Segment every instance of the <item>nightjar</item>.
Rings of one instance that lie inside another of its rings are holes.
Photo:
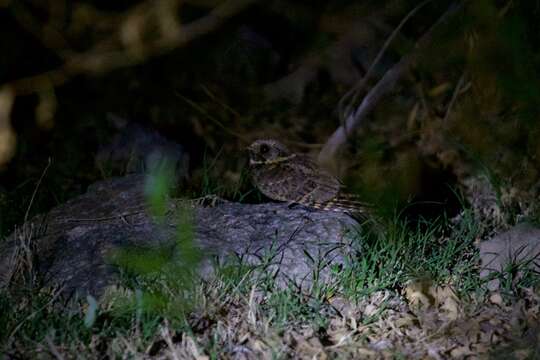
[[[343,185],[338,179],[323,169],[307,155],[292,153],[282,144],[275,140],[268,139],[264,140],[258,140],[251,144],[247,149],[249,153],[249,167],[252,180],[255,186],[266,196],[270,199],[287,202],[291,204],[300,204],[308,207],[331,211],[344,212],[352,214],[361,214],[366,213],[366,205],[356,200],[354,195],[342,192]]]

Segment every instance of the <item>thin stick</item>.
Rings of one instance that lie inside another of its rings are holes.
[[[132,216],[140,214],[144,212],[144,210],[134,212],[118,215],[106,217],[92,218],[69,218],[64,220],[67,222],[94,222],[112,220],[120,219],[124,219],[125,221],[125,217]]]
[[[60,353],[52,340],[48,334],[45,339],[50,351],[54,356],[57,360],[64,360],[64,358]]]
[[[241,115],[235,110],[227,104],[222,101],[216,97],[216,95],[211,92],[205,85],[201,85],[201,87],[207,96],[214,101],[223,108],[231,113],[237,118],[241,118]]]
[[[30,202],[27,209],[25,214],[24,221],[25,223],[28,219],[29,213],[38,190],[41,183],[46,173],[52,162],[50,157],[49,157],[47,165],[41,175],[35,188],[30,200]]]
[[[446,124],[448,120],[451,110],[457,98],[460,93],[462,87],[465,80],[465,73],[463,73],[460,78],[453,93],[450,103],[448,105],[443,121],[444,124]]]
[[[186,97],[179,93],[175,94],[203,115],[230,135],[238,138],[247,143],[249,142],[247,138],[243,135],[228,128],[220,121],[216,118],[210,114],[203,108],[194,101]]]
[[[13,337],[24,324],[27,321],[43,310],[51,304],[55,302],[60,295],[64,289],[66,287],[64,286],[58,290],[57,291],[48,302],[41,307],[30,314],[21,321],[14,329],[11,333],[9,337],[9,339],[13,339]]]
[[[345,101],[350,97],[353,96],[349,107],[354,105],[361,90],[365,85],[371,76],[375,68],[378,64],[384,55],[389,46],[398,34],[408,20],[413,16],[423,7],[433,0],[426,0],[414,8],[407,14],[393,31],[385,42],[363,77],[350,91],[345,94],[339,102],[338,109],[339,113],[343,121],[349,114],[344,113],[343,109]]]
[[[330,137],[325,144],[318,157],[320,163],[325,164],[330,164],[337,153],[346,142],[347,138],[346,128],[350,130],[356,129],[362,122],[362,121],[372,110],[379,101],[393,88],[396,83],[417,58],[421,49],[427,46],[432,41],[435,29],[445,22],[463,7],[463,3],[453,3],[431,28],[419,39],[414,48],[413,52],[404,57],[389,70],[385,74],[374,87],[370,90],[354,113],[349,115],[345,121],[344,125],[339,127]]]

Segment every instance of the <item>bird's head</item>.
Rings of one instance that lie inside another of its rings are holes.
[[[276,162],[286,159],[290,158],[292,155],[288,149],[282,144],[275,140],[269,139],[262,140],[258,140],[254,142],[249,146],[247,148],[249,155],[250,165],[255,165]]]

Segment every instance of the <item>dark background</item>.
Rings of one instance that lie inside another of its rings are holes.
[[[120,34],[125,21],[141,6],[141,44],[151,44],[165,34],[156,29],[162,18],[150,10],[157,2],[129,1],[0,1],[0,84],[17,89],[9,123],[17,138],[15,153],[0,166],[0,235],[5,235],[22,222],[36,186],[50,158],[51,162],[34,198],[29,215],[39,214],[85,191],[88,185],[110,175],[123,175],[121,170],[105,175],[95,164],[95,155],[129,124],[137,123],[149,132],[157,131],[169,141],[182,145],[189,158],[189,177],[176,188],[177,196],[195,196],[212,191],[236,201],[253,188],[245,178],[245,147],[257,138],[279,138],[295,151],[316,154],[339,124],[338,104],[341,97],[360,79],[387,37],[418,1],[292,1],[268,1],[252,4],[207,33],[201,34],[185,44],[150,54],[136,64],[106,65],[96,71],[67,71],[66,79],[42,91],[33,83],[21,90],[17,81],[63,67],[71,56],[98,53],[102,46],[127,52],[137,45],[122,43]],[[540,146],[538,125],[540,44],[539,1],[463,1],[464,8],[445,25],[438,29],[433,41],[389,95],[381,101],[360,128],[353,131],[346,149],[340,156],[340,174],[351,191],[358,192],[389,214],[397,208],[411,218],[456,215],[462,206],[472,201],[466,180],[481,173],[495,189],[503,205],[534,219],[538,213],[535,203],[539,193]],[[414,51],[414,44],[448,8],[452,1],[434,1],[423,8],[406,24],[377,68],[369,84],[374,85],[396,61]],[[177,8],[175,16],[179,23],[186,24],[208,17],[211,10],[224,2],[190,1]],[[311,77],[288,81],[285,90],[296,90],[297,97],[284,96],[270,86],[303,68],[313,69]],[[266,201],[252,192],[242,201]],[[82,9],[96,16],[85,24]],[[464,85],[452,104],[453,96],[461,78]],[[52,105],[53,109],[40,116],[37,109]],[[63,41],[50,40],[51,28]]]

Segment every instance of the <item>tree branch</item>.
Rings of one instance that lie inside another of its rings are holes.
[[[347,116],[344,122],[331,136],[325,144],[319,154],[318,159],[320,163],[328,166],[332,165],[338,152],[347,141],[347,132],[356,129],[384,96],[391,91],[397,82],[417,59],[422,49],[431,43],[436,29],[446,22],[456,13],[462,8],[462,3],[453,3],[431,28],[418,40],[412,52],[404,57],[389,70],[385,74],[374,87],[370,90],[356,110]]]
[[[9,87],[18,95],[29,94],[63,84],[74,75],[85,74],[97,74],[107,72],[119,68],[140,64],[152,57],[158,56],[185,45],[195,39],[216,29],[227,20],[258,0],[227,0],[227,1],[213,9],[209,14],[188,24],[178,26],[174,28],[169,27],[170,32],[154,41],[131,48],[121,48],[105,51],[90,51],[66,57],[63,65],[55,69],[33,76],[16,80],[2,85]]]

